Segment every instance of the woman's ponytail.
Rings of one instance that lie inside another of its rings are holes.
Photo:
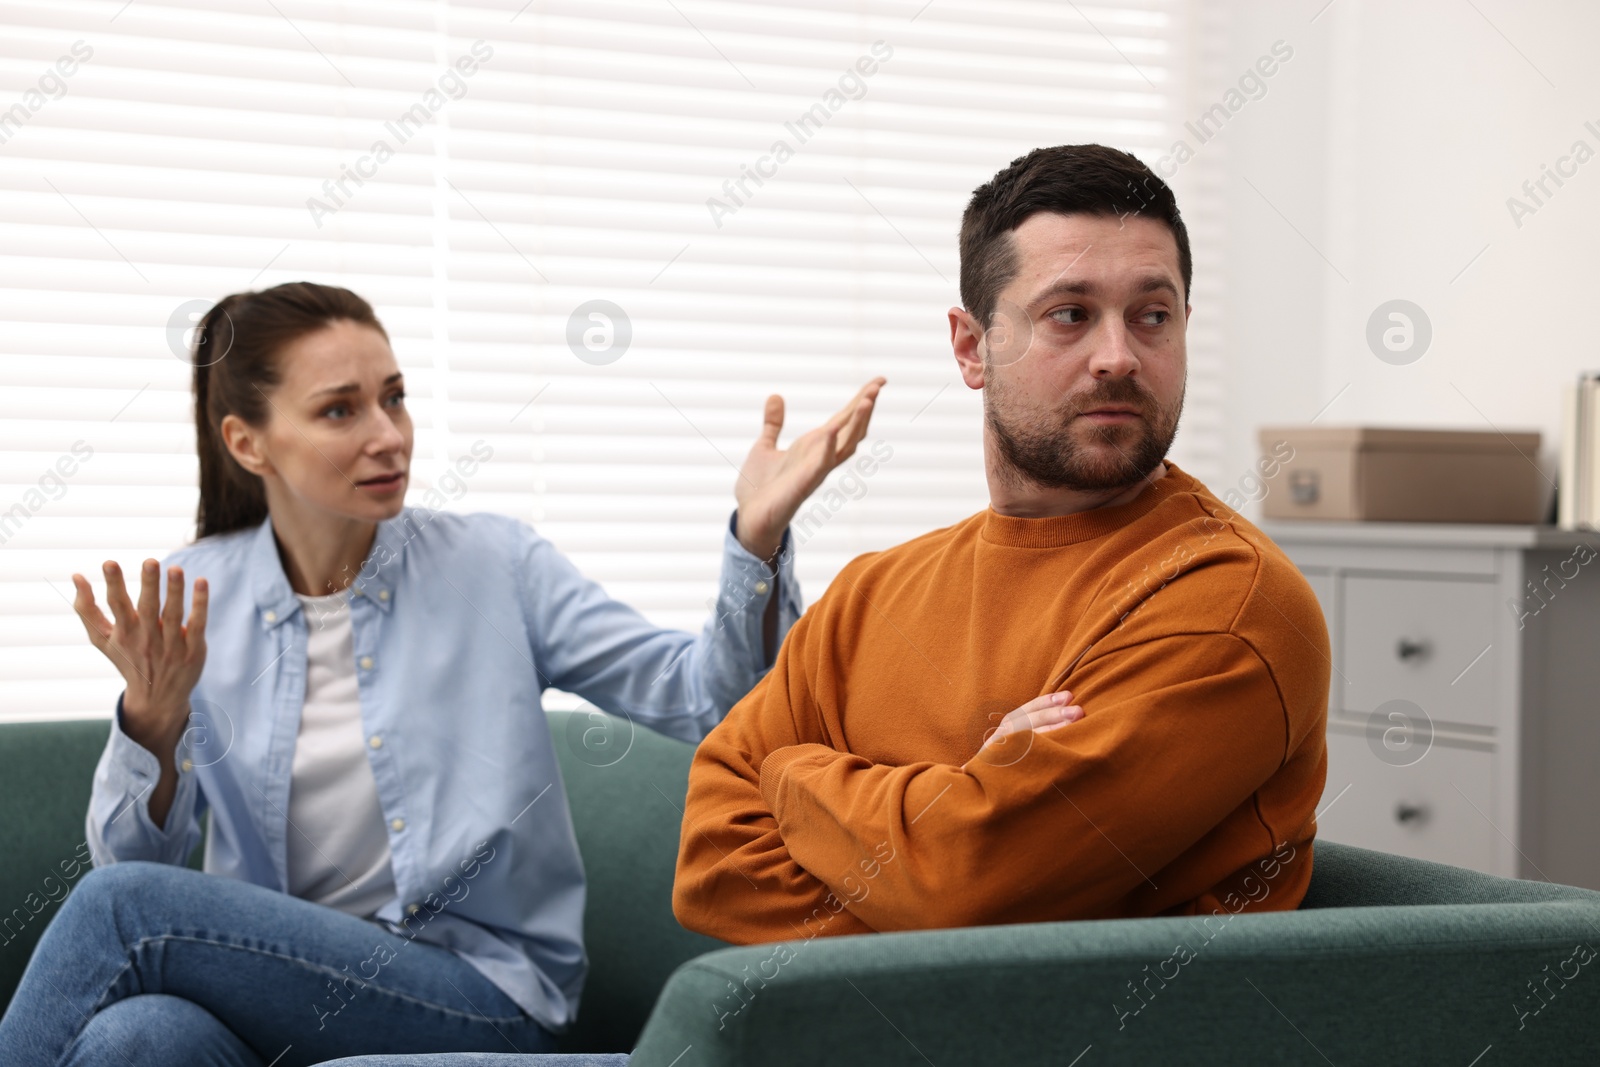
[[[241,467],[226,446],[220,428],[223,417],[231,413],[251,426],[264,427],[272,416],[267,397],[281,382],[280,355],[285,346],[336,321],[349,320],[375,329],[387,336],[369,303],[348,290],[303,281],[225,297],[205,314],[195,331],[191,352],[199,477],[199,499],[196,516],[196,539],[257,526],[269,515],[263,479]]]

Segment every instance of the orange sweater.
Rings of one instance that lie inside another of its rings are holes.
[[[674,892],[674,910],[683,926],[738,944],[864,932],[1039,921],[1294,909],[1309,883],[1315,808],[1326,778],[1325,724],[1331,660],[1325,622],[1310,586],[1278,547],[1170,461],[1169,472],[1128,504],[1065,516],[1023,520],[986,511],[895,548],[854,559],[791,630],[771,671],[702,742],[692,763]],[[1043,693],[1071,690],[1085,717],[1048,733],[1017,735],[973,758],[1001,716]]]

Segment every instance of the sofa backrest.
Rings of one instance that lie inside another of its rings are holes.
[[[725,943],[685,931],[671,913],[671,894],[681,813],[693,747],[598,712],[550,713],[549,719],[589,884],[585,936],[591,965],[576,1026],[563,1037],[562,1048],[626,1052],[636,1039],[666,978],[679,964]],[[94,769],[109,734],[107,719],[0,725],[0,1013],[10,999],[38,939],[72,884],[87,870],[84,825]]]
[[[669,975],[683,962],[727,944],[683,929],[672,914],[671,899],[683,806],[694,747],[598,711],[552,712],[548,715],[587,878],[585,939],[590,965],[575,1027],[563,1036],[560,1047],[566,1051],[630,1051]]]
[[[107,719],[0,725],[0,1006],[8,1003],[38,939],[72,884],[88,869],[84,829],[94,767],[110,733]]]
[[[1549,882],[1503,878],[1471,870],[1370,850],[1317,838],[1314,844],[1312,879],[1300,909],[1406,905],[1519,903],[1573,899],[1600,900],[1600,892]]]

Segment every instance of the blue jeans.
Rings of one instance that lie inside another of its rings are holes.
[[[93,870],[76,886],[44,932],[0,1027],[0,1047],[6,1067],[49,1067],[84,1064],[138,1067],[175,1064],[286,1067],[366,1054],[456,1052],[547,1053],[556,1039],[467,962],[444,948],[407,938],[372,922],[263,887],[165,864],[127,862]]]

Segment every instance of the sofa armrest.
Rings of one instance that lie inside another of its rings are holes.
[[[1523,903],[1366,907],[1229,916],[1032,924],[829,938],[715,950],[674,971],[641,1035],[631,1067],[667,1067],[692,1061],[700,1067],[840,1064],[1074,1064],[1087,1049],[1083,1067],[1117,1063],[1442,1063],[1464,1067],[1492,1045],[1498,1062],[1570,1063],[1592,1048],[1600,999],[1600,903],[1585,899]]]

